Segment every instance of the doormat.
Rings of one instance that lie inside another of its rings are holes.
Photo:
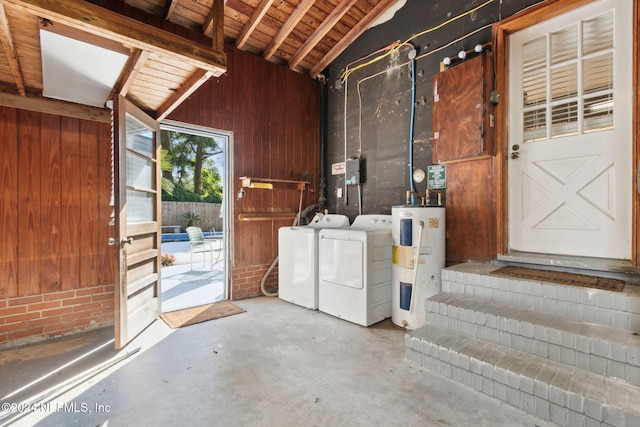
[[[561,272],[535,269],[513,266],[506,266],[491,272],[491,274],[506,277],[533,280],[554,283],[600,289],[618,292],[622,292],[626,283],[622,280],[584,275],[565,272]]]
[[[181,327],[229,316],[246,311],[227,301],[224,301],[216,303],[198,306],[180,310],[164,313],[160,316],[173,330]]]

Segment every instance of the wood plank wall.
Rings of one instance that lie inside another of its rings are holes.
[[[106,244],[112,233],[112,227],[108,226],[112,209],[109,205],[111,193],[111,125],[4,107],[0,107],[0,132],[3,136],[0,163],[0,298],[34,295],[111,284],[114,280],[115,253]]]
[[[259,294],[260,273],[243,280],[233,272],[253,273],[265,270],[278,254],[278,227],[291,225],[291,220],[244,222],[238,220],[238,213],[281,212],[298,211],[300,194],[297,190],[276,189],[272,190],[246,189],[246,197],[239,200],[235,196],[241,188],[239,177],[244,176],[311,181],[310,189],[304,193],[303,207],[317,203],[318,196],[320,159],[319,154],[319,84],[308,77],[267,62],[256,56],[225,46],[229,68],[226,74],[218,78],[212,78],[170,115],[168,119],[233,132],[232,186],[230,194],[234,197],[232,234],[232,297],[235,299]]]
[[[446,240],[446,261],[450,263],[465,262],[469,260],[480,262],[487,262],[494,258],[497,251],[496,224],[498,215],[497,206],[498,195],[495,170],[497,161],[495,157],[446,164],[447,171]]]
[[[304,195],[303,208],[317,202],[319,186],[319,84],[308,77],[268,62],[256,56],[226,45],[227,73],[218,78],[212,78],[170,115],[168,119],[233,132],[233,187],[230,194],[236,195],[240,187],[238,176],[249,176],[310,181],[311,185]],[[298,210],[300,195],[298,191],[277,189],[272,190],[247,190],[247,197],[233,202],[234,219],[232,234],[233,267],[268,266],[277,255],[277,231],[280,226],[291,225],[290,220],[239,223],[237,213],[266,212],[290,212]],[[93,3],[205,45],[210,45],[210,38],[178,26],[158,17],[150,16],[121,2],[111,2],[107,0],[90,0]],[[243,285],[245,292],[235,292],[235,297],[258,295],[252,279]]]

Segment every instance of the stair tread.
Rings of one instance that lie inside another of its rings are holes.
[[[558,389],[598,402],[606,406],[617,408],[635,415],[640,415],[640,387],[629,384],[621,380],[604,376],[518,350],[502,346],[456,332],[431,325],[425,325],[407,334],[408,342],[420,341],[420,352],[424,353],[422,343],[426,342],[438,347],[442,351],[454,351],[457,357],[470,358],[471,370],[478,370],[478,363],[491,365],[491,379],[504,383],[508,375],[524,384],[547,384]]]
[[[585,322],[547,313],[543,313],[504,304],[488,300],[475,299],[464,295],[447,293],[444,292],[431,297],[427,300],[476,311],[496,316],[528,322],[532,324],[589,337],[607,341],[622,345],[640,348],[640,337],[632,331],[594,323]]]

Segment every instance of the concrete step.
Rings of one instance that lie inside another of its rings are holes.
[[[607,377],[515,349],[502,346],[457,332],[430,325],[426,325],[408,333],[405,339],[408,360],[442,375],[532,414],[560,425],[575,426],[607,425],[616,426],[640,426],[640,388],[617,379]]]
[[[460,294],[442,293],[429,298],[426,302],[426,321],[430,324],[521,351],[602,375],[617,378],[636,386],[640,386],[640,336],[628,330],[573,320],[550,314],[540,313],[486,300],[470,298]]]
[[[527,280],[518,280],[492,275],[490,273],[500,267],[488,264],[465,263],[455,265],[442,270],[442,292],[459,294],[476,299],[483,299],[535,311],[587,322],[640,332],[640,285],[627,284],[623,292],[618,292]]]

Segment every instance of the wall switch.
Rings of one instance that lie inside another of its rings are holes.
[[[343,196],[343,187],[342,189],[341,187],[337,189],[337,198],[342,198]]]

